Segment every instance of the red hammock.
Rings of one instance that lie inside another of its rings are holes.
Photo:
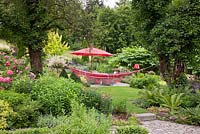
[[[125,72],[114,74],[100,73],[94,72],[90,72],[81,70],[71,67],[66,67],[69,69],[74,72],[74,73],[77,77],[81,77],[82,76],[86,78],[87,82],[89,82],[91,84],[98,84],[109,85],[119,82],[123,79],[123,77],[130,75],[139,71],[139,70],[134,71],[130,72]]]

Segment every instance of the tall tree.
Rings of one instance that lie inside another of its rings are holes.
[[[199,0],[159,0],[161,1],[153,0],[133,0],[132,2],[133,12],[135,16],[135,23],[136,33],[135,35],[139,41],[148,49],[152,50],[158,55],[160,62],[160,71],[162,76],[170,83],[171,78],[175,80],[177,78],[185,71],[186,65],[186,61],[188,61],[190,56],[194,56],[199,49],[199,38],[198,40],[199,32]],[[170,64],[173,63],[173,65]]]
[[[170,55],[171,60],[173,60],[173,68],[171,74],[173,80],[176,80],[181,74],[185,72],[186,68],[186,63],[189,62],[191,63],[192,59],[194,59],[195,55],[197,55],[200,49],[200,38],[199,40],[200,33],[199,28],[200,30],[200,6],[199,2],[195,1],[184,0],[180,1],[179,0],[175,0],[170,4],[168,13],[164,19],[154,27],[151,33],[153,42],[152,43],[152,47],[153,45],[155,51],[161,54],[166,54]]]
[[[0,37],[12,43],[17,45],[19,47],[20,51],[25,51],[25,48],[28,48],[28,51],[30,59],[30,63],[32,71],[37,74],[42,72],[42,55],[43,41],[47,39],[47,31],[52,28],[57,27],[61,27],[56,23],[56,20],[63,19],[64,19],[64,16],[65,12],[63,7],[67,4],[67,1],[61,0],[49,0],[51,1],[43,0],[15,0],[9,1],[5,0],[1,0],[0,9]]]
[[[134,37],[133,17],[131,12],[131,8],[128,4],[127,6],[122,6],[116,9],[105,8],[100,10],[98,15],[96,24],[97,26],[96,32],[93,33],[95,33],[95,37],[96,43],[98,46],[106,48],[106,50],[112,53],[116,53],[118,49],[123,49],[121,48],[126,47],[132,45],[133,41],[135,40]]]

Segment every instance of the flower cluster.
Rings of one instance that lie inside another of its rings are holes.
[[[18,60],[11,55],[4,52],[0,52],[0,89],[4,89],[8,87],[13,79],[17,77],[17,76],[22,74],[29,70],[29,68],[25,66],[24,61],[22,61]]]

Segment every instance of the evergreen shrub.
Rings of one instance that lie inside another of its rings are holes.
[[[107,114],[112,112],[112,101],[110,97],[105,94],[101,95],[101,94],[93,90],[83,90],[81,94],[80,101],[81,99],[81,103],[82,103],[88,108],[94,108],[103,113],[106,113]]]
[[[77,97],[81,92],[82,85],[74,82],[74,81],[69,79],[52,77],[47,76],[43,76],[38,79],[34,81],[34,83],[32,87],[31,95],[32,99],[37,100],[43,105],[42,110],[43,113],[46,114],[59,115],[68,114],[71,110],[71,108],[70,103],[72,99],[78,99]]]

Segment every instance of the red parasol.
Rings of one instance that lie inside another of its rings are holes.
[[[72,54],[82,56],[112,56],[112,54],[107,52],[103,50],[92,47],[91,48],[87,48],[79,50],[72,52]]]
[[[75,51],[70,54],[72,54],[82,56],[91,56],[91,59],[90,62],[92,68],[92,57],[95,56],[112,56],[112,54],[100,49],[99,49],[92,47],[88,47],[90,48],[87,48]]]

